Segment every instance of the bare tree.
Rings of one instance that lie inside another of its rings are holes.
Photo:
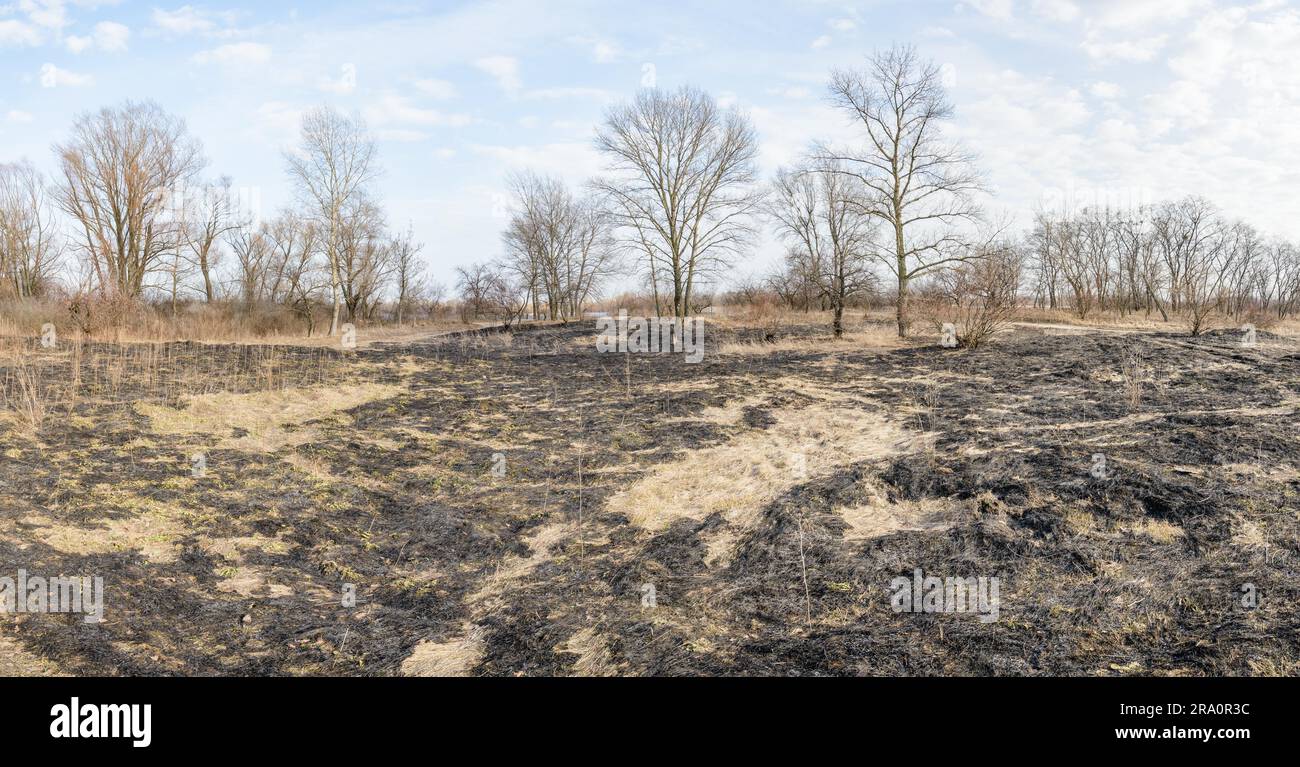
[[[467,267],[457,267],[457,287],[461,302],[462,321],[472,318],[478,319],[487,316],[504,321],[508,327],[520,318],[526,309],[529,298],[524,285],[517,280],[510,270],[497,263],[477,263]]]
[[[301,128],[301,144],[297,152],[286,152],[285,156],[291,178],[298,184],[299,192],[322,222],[326,257],[330,273],[332,315],[329,336],[337,334],[343,295],[341,266],[344,217],[349,208],[357,209],[357,199],[378,173],[375,145],[360,118],[349,118],[328,107],[320,107],[307,113],[303,118]]]
[[[270,241],[271,252],[268,269],[264,279],[267,300],[279,303],[292,304],[297,297],[297,288],[308,282],[314,282],[314,275],[319,270],[318,257],[321,245],[318,224],[309,218],[291,210],[284,210],[265,227],[266,234]]]
[[[394,274],[395,269],[393,241],[389,236],[383,212],[376,201],[367,194],[357,195],[341,217],[338,250],[340,289],[349,320],[370,319],[379,306],[381,293]]]
[[[227,242],[234,254],[237,265],[237,271],[234,278],[237,291],[246,311],[250,310],[267,298],[267,277],[274,264],[274,243],[265,226],[257,227],[247,225],[233,230],[227,234]]]
[[[1001,242],[993,241],[980,246],[978,257],[966,260],[936,274],[937,283],[946,307],[941,316],[952,321],[957,330],[957,341],[960,346],[973,349],[983,345],[1011,320],[1017,307],[1023,260],[1023,256],[1014,246]]]
[[[393,255],[396,287],[396,320],[399,325],[404,322],[408,306],[424,291],[423,264],[419,257],[424,245],[415,241],[413,229],[408,227],[406,232],[394,238],[391,245]]]
[[[445,307],[448,293],[446,286],[442,283],[437,281],[430,281],[424,284],[423,288],[417,295],[418,303],[425,315],[431,320],[435,320]]]
[[[185,201],[183,235],[190,254],[192,263],[202,279],[205,302],[212,303],[215,297],[214,275],[220,253],[220,242],[224,236],[239,227],[238,214],[231,196],[231,178],[223,177],[214,183],[202,185],[194,197]]]
[[[58,231],[44,178],[29,162],[0,165],[0,280],[18,298],[40,297],[53,280],[63,248],[63,241]]]
[[[541,302],[545,302],[547,318],[567,320],[580,314],[584,306],[613,268],[615,251],[610,240],[610,218],[592,198],[576,198],[561,180],[525,172],[514,176],[510,181],[516,200],[516,209],[503,236],[507,254],[505,264],[526,290],[534,316],[541,316]]]
[[[593,181],[594,187],[609,198],[623,242],[635,254],[649,277],[657,308],[661,305],[661,289],[670,293],[673,316],[684,317],[690,311],[692,292],[698,282],[728,265],[752,233],[751,217],[762,197],[755,184],[757,141],[751,122],[736,109],[722,111],[708,94],[686,86],[677,91],[644,90],[630,103],[612,107],[598,131],[595,145],[608,158],[610,175]]]
[[[63,179],[55,197],[59,205],[81,229],[79,247],[90,263],[101,293],[136,298],[141,294],[147,275],[159,266],[165,255],[175,253],[183,241],[182,223],[173,198],[204,166],[199,142],[188,134],[183,120],[169,115],[153,102],[127,102],[121,106],[81,115],[74,124],[72,139],[55,147]]]
[[[764,280],[764,285],[774,293],[786,307],[807,312],[813,310],[813,303],[824,298],[813,274],[808,253],[804,250],[797,248],[790,248],[781,262]]]
[[[803,260],[806,273],[829,303],[833,314],[832,329],[836,338],[843,335],[843,314],[847,302],[870,291],[877,280],[871,269],[871,260],[876,252],[874,219],[864,212],[861,197],[864,190],[859,182],[836,164],[824,166],[812,165],[778,171],[769,207],[770,213],[783,237]]]
[[[897,283],[897,324],[899,337],[905,337],[910,322],[907,307],[910,280],[930,271],[966,258],[973,250],[962,246],[953,226],[976,219],[980,211],[971,196],[983,189],[978,175],[973,169],[973,158],[941,136],[940,125],[954,113],[945,93],[938,67],[921,59],[912,47],[897,46],[874,54],[865,70],[835,70],[829,88],[835,104],[853,115],[866,131],[868,141],[858,150],[823,147],[818,151],[823,161],[843,163],[841,171],[860,181],[871,193],[862,199],[862,210],[885,223],[892,237],[892,249],[885,262]]]

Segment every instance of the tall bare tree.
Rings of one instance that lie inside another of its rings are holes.
[[[44,177],[28,162],[0,165],[0,279],[5,288],[19,298],[38,297],[48,288],[53,279],[64,246],[55,220]]]
[[[972,196],[983,188],[971,156],[942,136],[940,125],[954,115],[936,64],[921,59],[913,47],[899,46],[874,53],[865,69],[834,71],[829,88],[835,104],[855,117],[866,132],[866,141],[859,149],[820,148],[822,161],[842,163],[840,171],[857,179],[873,193],[863,199],[862,210],[884,222],[893,242],[885,262],[897,283],[897,327],[900,338],[906,336],[910,320],[908,310],[909,282],[935,268],[967,260],[978,251],[961,242],[955,226],[975,220],[980,212]]]
[[[698,282],[728,265],[752,234],[751,215],[761,201],[761,190],[755,186],[757,142],[750,120],[735,109],[721,110],[712,97],[698,89],[684,87],[676,91],[642,90],[632,102],[611,108],[597,133],[596,146],[607,158],[609,175],[592,183],[611,200],[623,242],[637,254],[649,277],[658,308],[661,290],[670,292],[673,315],[683,317],[690,312],[692,292]]]
[[[593,198],[577,198],[560,179],[525,172],[513,176],[510,183],[516,200],[516,208],[503,235],[507,255],[505,264],[527,291],[534,316],[541,316],[541,302],[545,302],[546,317],[564,320],[577,316],[603,280],[611,273],[614,262],[614,250],[610,241],[610,219]]]
[[[423,244],[415,241],[413,227],[408,227],[407,231],[394,237],[391,245],[394,264],[394,277],[396,293],[396,319],[399,325],[406,319],[407,311],[412,302],[422,293],[425,287],[425,279],[423,275],[424,264],[420,259],[420,254],[423,249]]]
[[[221,251],[220,244],[223,237],[240,226],[239,213],[231,196],[231,178],[223,177],[215,182],[198,187],[194,195],[186,199],[183,214],[185,219],[182,231],[192,264],[202,279],[202,288],[205,301],[211,304],[215,297],[215,285],[214,274]]]
[[[345,213],[358,209],[358,199],[378,173],[375,144],[360,118],[350,118],[329,107],[319,107],[307,113],[301,121],[301,145],[296,152],[286,152],[285,156],[291,178],[297,183],[300,194],[321,221],[331,286],[332,314],[329,336],[337,334],[343,297],[341,265]]]
[[[182,246],[183,221],[177,210],[176,195],[205,165],[199,142],[188,134],[184,122],[150,102],[127,102],[121,106],[81,115],[75,122],[71,140],[55,146],[61,172],[61,184],[56,193],[57,203],[81,229],[79,247],[91,266],[101,293],[136,298],[141,294],[147,275]]]
[[[836,164],[821,166],[816,163],[778,171],[768,208],[782,236],[792,248],[792,252],[804,262],[804,273],[809,275],[833,311],[832,329],[836,338],[843,335],[843,314],[847,302],[870,291],[876,281],[870,263],[876,252],[876,221],[865,212],[860,198],[865,191],[859,182]]]

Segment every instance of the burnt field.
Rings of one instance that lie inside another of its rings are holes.
[[[219,675],[858,675],[1275,675],[1300,673],[1300,417],[1300,344],[1265,333],[1249,348],[1235,331],[1202,336],[1016,329],[976,352],[918,344],[889,349],[830,339],[822,328],[709,330],[709,351],[698,365],[671,354],[596,354],[591,325],[341,351],[190,344],[11,349],[0,376],[11,411],[0,424],[0,572],[104,577],[104,621],[89,625],[80,615],[0,614],[0,672],[10,674]],[[929,576],[999,579],[998,614],[895,611],[890,583],[919,569]]]

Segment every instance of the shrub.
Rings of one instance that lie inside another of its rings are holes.
[[[933,300],[937,324],[949,322],[956,326],[958,346],[974,349],[985,343],[1012,319],[1017,306],[1021,272],[1021,256],[1013,247],[998,246],[986,249],[980,256],[959,264],[939,275],[933,286]]]

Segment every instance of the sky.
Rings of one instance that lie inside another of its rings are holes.
[[[1121,207],[1198,193],[1270,234],[1300,239],[1300,63],[1300,8],[1281,0],[1238,3],[1188,0],[1013,0],[822,2],[818,0],[621,1],[501,0],[485,2],[139,3],[121,0],[0,0],[0,163],[27,158],[47,172],[53,171],[52,144],[65,138],[77,114],[130,99],[150,99],[182,118],[204,145],[209,176],[230,176],[241,196],[265,216],[293,201],[282,152],[295,143],[300,114],[322,103],[362,116],[377,139],[383,174],[377,184],[394,229],[413,227],[434,278],[450,286],[455,266],[497,256],[508,207],[506,176],[522,169],[555,174],[578,186],[603,168],[592,137],[604,111],[644,87],[698,86],[749,114],[758,132],[763,174],[796,160],[813,140],[854,143],[862,134],[828,102],[826,83],[832,68],[861,66],[873,49],[908,43],[940,65],[956,114],[946,131],[976,155],[989,187],[988,211],[1024,225],[1035,208],[1104,204]],[[779,259],[780,249],[769,230],[733,274],[760,272]]]

